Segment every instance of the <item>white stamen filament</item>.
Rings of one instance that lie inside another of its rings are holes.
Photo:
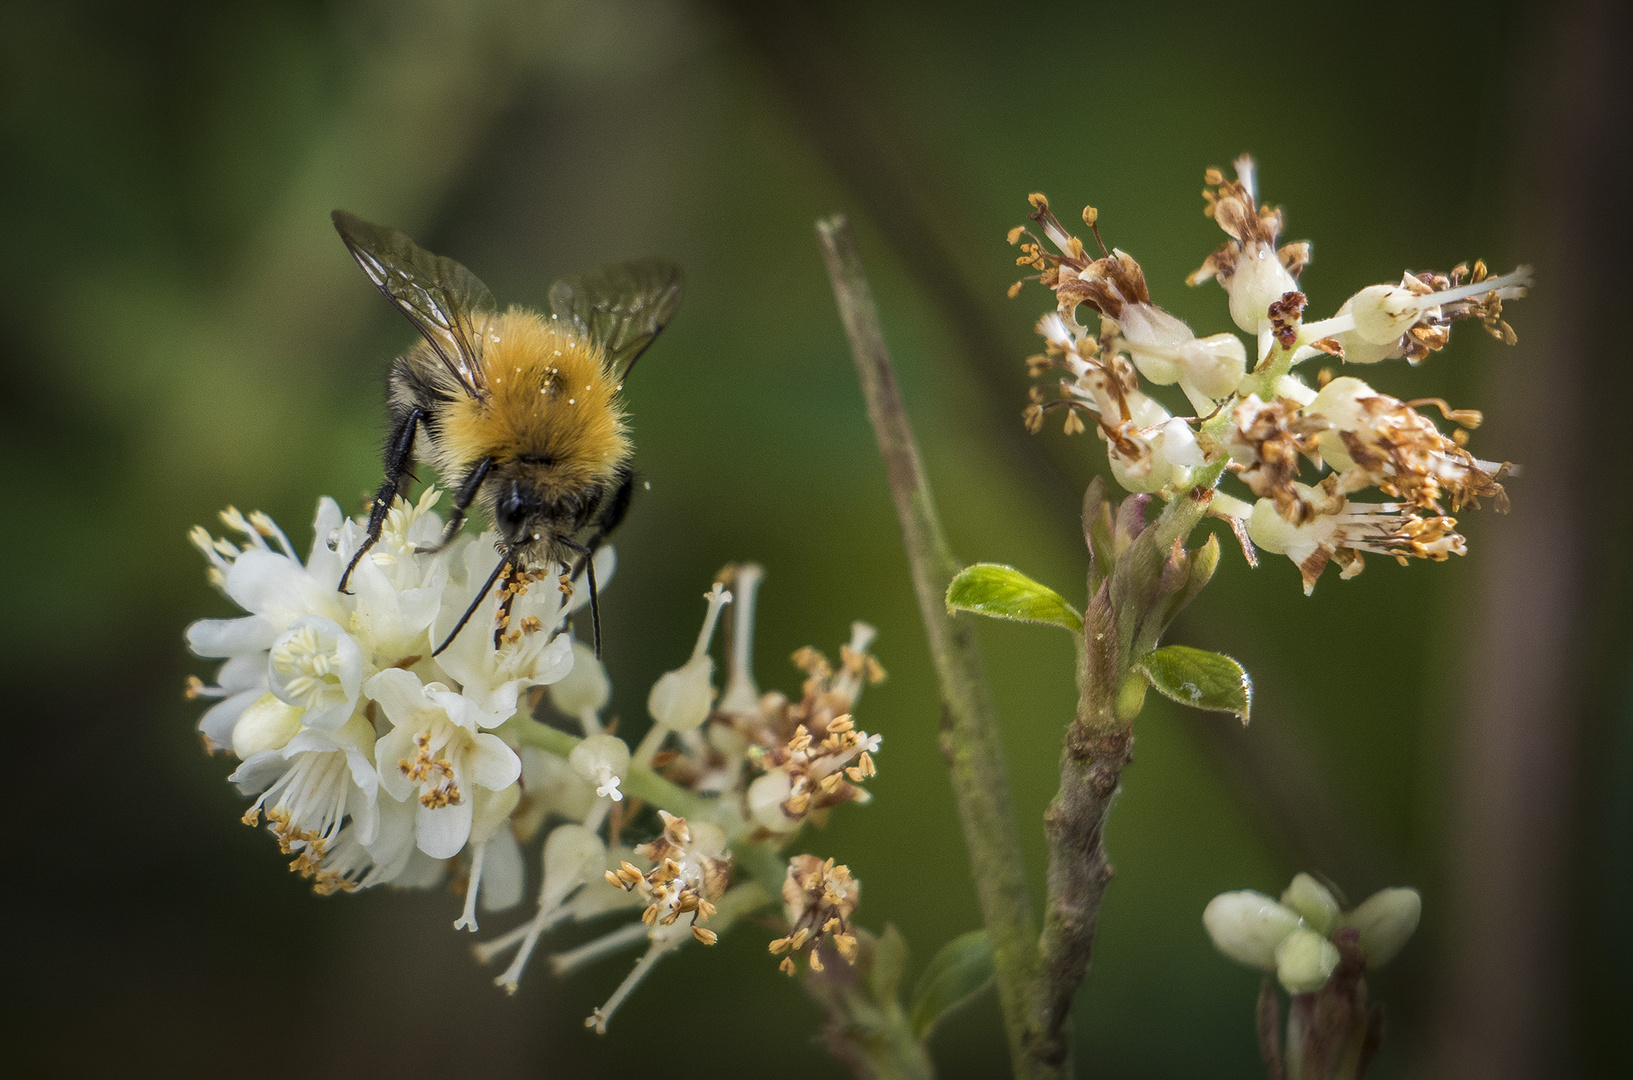
[[[704,655],[711,643],[721,608],[732,601],[732,594],[717,582],[706,596],[709,605],[705,620],[698,637],[691,659],[695,661]]]
[[[733,583],[736,593],[732,639],[732,649],[728,664],[727,686],[719,704],[721,711],[735,713],[753,713],[758,703],[759,693],[753,676],[752,661],[753,631],[756,593],[763,576],[763,569],[754,563],[738,567]]]
[[[1250,198],[1257,200],[1256,181],[1256,164],[1250,156],[1243,155],[1233,163],[1238,179]]]
[[[1514,290],[1530,287],[1534,270],[1529,266],[1521,266],[1507,274],[1469,283],[1459,287],[1418,297],[1416,303],[1420,310],[1445,304],[1470,297],[1483,296],[1496,291],[1502,299],[1513,299],[1522,294]]]
[[[505,972],[495,978],[494,983],[514,995],[520,978],[540,936],[547,930],[567,920],[571,914],[570,908],[559,905],[552,909],[541,908],[534,918],[491,942],[476,946],[474,951],[479,961],[485,963],[513,944],[521,942],[517,954]]]
[[[327,842],[338,832],[344,817],[349,789],[349,771],[344,751],[307,751],[298,755],[294,764],[256,800],[250,812],[259,812],[270,797],[278,796],[272,811],[288,813],[288,829],[313,834],[316,839]]]
[[[637,921],[628,924],[569,951],[552,956],[550,961],[553,973],[559,976],[564,976],[575,972],[598,960],[646,939],[649,931],[645,924]]]
[[[578,717],[586,737],[601,734],[603,730],[598,711],[592,707],[587,707],[580,711]]]
[[[1045,234],[1065,255],[1073,255],[1071,243],[1071,237],[1052,221],[1046,220],[1041,224]]]
[[[455,930],[466,929],[476,933],[478,929],[476,909],[484,860],[486,844],[473,844],[472,863],[462,916],[453,923]]]
[[[603,1005],[595,1010],[591,1017],[586,1019],[585,1026],[593,1028],[599,1034],[606,1034],[607,1026],[617,1009],[664,954],[674,949],[684,936],[670,933],[659,936],[655,935],[652,944],[630,973]]]
[[[654,723],[637,746],[632,758],[634,764],[643,767],[648,767],[671,730],[660,724]]]
[[[248,521],[257,534],[263,536],[271,535],[276,541],[283,552],[289,559],[299,560],[287,536],[270,516],[258,509],[249,515]]]

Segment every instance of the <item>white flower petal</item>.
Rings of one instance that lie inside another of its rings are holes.
[[[347,618],[341,594],[315,580],[299,564],[284,556],[261,548],[251,548],[238,556],[226,573],[225,592],[246,611],[265,617],[280,633],[302,616],[321,615],[340,621]]]
[[[391,868],[393,879],[402,872],[402,866],[414,850],[415,816],[419,808],[417,802],[383,798],[376,803],[376,830],[373,839],[361,840],[373,858],[381,867]]]
[[[377,800],[379,785],[379,774],[370,758],[359,747],[349,746],[344,748],[354,785],[360,789],[366,798],[367,803],[372,804]]]
[[[1421,897],[1414,888],[1390,888],[1378,891],[1344,916],[1341,925],[1358,927],[1360,931],[1359,947],[1366,956],[1369,969],[1381,967],[1396,955],[1415,931],[1421,917]]]
[[[1325,984],[1340,961],[1340,954],[1332,943],[1316,931],[1302,927],[1286,937],[1275,949],[1276,969],[1279,981],[1288,992],[1294,994],[1309,993],[1319,989]]]
[[[437,887],[444,879],[448,869],[444,862],[426,854],[417,848],[410,847],[404,865],[394,879],[393,884],[401,888],[416,888],[427,889]]]
[[[458,803],[449,804],[432,809],[422,805],[417,808],[415,818],[415,829],[417,845],[421,851],[433,858],[442,859],[451,858],[462,850],[470,834],[473,815],[472,802],[467,798]]]
[[[501,829],[487,841],[481,885],[480,904],[483,911],[500,911],[510,908],[521,901],[525,882],[525,872],[522,852],[513,834],[508,829]]]
[[[306,564],[307,573],[320,585],[336,591],[350,553],[344,555],[328,546],[330,538],[345,521],[344,515],[336,502],[332,498],[325,497],[320,500],[314,523],[314,539]]]
[[[245,710],[259,698],[264,691],[257,687],[233,695],[213,705],[200,719],[198,729],[216,746],[226,748],[231,746],[233,730]]]
[[[465,774],[478,786],[497,791],[513,785],[520,776],[521,764],[518,755],[498,736],[488,733],[482,733],[475,736],[474,743],[466,755]]]
[[[347,804],[351,815],[351,824],[356,833],[356,841],[365,845],[376,840],[378,832],[379,818],[378,804],[372,796],[367,799]]]
[[[410,672],[397,668],[389,668],[371,677],[363,686],[364,695],[378,703],[392,722],[399,728],[417,723],[419,713],[427,705],[425,693],[418,677]]]
[[[228,778],[245,797],[257,795],[278,780],[289,768],[288,757],[279,749],[257,752],[243,762]]]
[[[398,763],[402,760],[414,758],[416,751],[414,744],[415,731],[407,726],[397,726],[380,738],[376,745],[375,754],[380,785],[389,797],[399,802],[409,801],[417,796],[416,785],[406,777]]]
[[[263,650],[230,657],[217,672],[216,681],[218,686],[231,693],[249,689],[265,690],[268,686],[267,653]]]
[[[186,631],[188,647],[197,655],[205,657],[231,657],[267,649],[278,635],[278,631],[265,619],[256,614],[245,617],[229,619],[201,619],[189,625]]]

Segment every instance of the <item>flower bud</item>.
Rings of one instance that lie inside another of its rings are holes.
[[[758,825],[773,833],[786,832],[797,827],[800,822],[784,812],[783,805],[792,793],[792,780],[785,769],[774,769],[753,780],[747,791],[746,800],[750,818]]]
[[[1303,406],[1309,405],[1317,396],[1317,391],[1310,387],[1295,375],[1288,374],[1280,377],[1276,382],[1274,388],[1274,396],[1288,398]]]
[[[1286,937],[1275,949],[1275,965],[1278,978],[1285,989],[1292,994],[1308,993],[1318,990],[1325,984],[1340,960],[1338,949],[1319,932],[1302,927]]]
[[[691,846],[697,853],[712,858],[719,858],[726,853],[728,842],[724,830],[712,822],[704,820],[687,822],[692,837]]]
[[[1287,293],[1297,291],[1297,282],[1282,264],[1274,248],[1264,243],[1253,243],[1243,251],[1228,284],[1230,314],[1237,325],[1246,332],[1257,334],[1269,321],[1269,307]]]
[[[1367,958],[1368,966],[1372,968],[1381,967],[1397,954],[1417,928],[1421,915],[1421,897],[1414,888],[1388,888],[1375,893],[1343,917],[1341,925],[1357,927],[1360,932],[1359,946]]]
[[[648,711],[660,726],[676,732],[696,729],[708,718],[714,699],[714,689],[712,685],[713,662],[707,651],[722,607],[732,601],[732,594],[717,583],[706,597],[709,607],[691,658],[679,668],[666,673],[657,680],[649,694]]]
[[[480,786],[475,788],[473,815],[470,837],[471,844],[484,844],[509,823],[512,814],[519,803],[521,794],[521,785],[513,783],[502,789],[495,791]]]
[[[1300,915],[1266,895],[1249,890],[1219,894],[1208,904],[1203,915],[1204,924],[1215,946],[1226,955],[1248,965],[1269,970],[1277,967],[1277,950],[1283,941],[1300,928]]]
[[[658,724],[673,731],[683,731],[697,728],[707,719],[714,697],[712,682],[713,660],[706,654],[694,658],[679,669],[665,673],[654,685],[649,695],[648,711]]]
[[[1304,411],[1309,415],[1326,421],[1333,426],[1318,436],[1318,448],[1325,462],[1338,472],[1353,467],[1354,463],[1347,450],[1341,432],[1358,430],[1367,423],[1367,413],[1360,401],[1379,396],[1376,391],[1360,379],[1346,376],[1334,379],[1318,392]]]
[[[1193,341],[1182,348],[1183,357],[1181,382],[1210,399],[1220,400],[1232,393],[1242,381],[1246,371],[1246,349],[1240,338],[1231,333],[1221,333]]]
[[[615,801],[622,801],[623,795],[619,788],[619,782],[627,773],[631,755],[627,744],[620,738],[607,734],[590,735],[574,747],[569,756],[569,763],[579,775],[597,785],[596,795],[610,797]]]
[[[547,688],[553,706],[567,716],[578,717],[586,711],[598,711],[605,707],[610,697],[610,682],[601,661],[596,657],[593,649],[581,642],[574,641],[573,646],[573,664],[567,675]]]
[[[1307,873],[1299,873],[1281,896],[1281,903],[1299,913],[1311,928],[1324,935],[1330,934],[1340,913],[1339,904],[1328,889]]]
[[[1248,537],[1257,547],[1275,554],[1287,555],[1296,562],[1303,562],[1335,530],[1336,519],[1325,516],[1318,516],[1302,524],[1294,524],[1283,517],[1271,498],[1261,498],[1256,501],[1247,524]],[[1303,498],[1314,501],[1314,490],[1295,483],[1294,490]]]
[[[246,759],[258,752],[281,749],[301,728],[302,709],[285,703],[269,692],[258,699],[245,710],[232,730],[232,750],[241,759]]]
[[[605,846],[595,831],[578,824],[563,824],[554,829],[546,840],[543,853],[544,895],[553,901],[545,907],[554,907],[577,885],[600,876],[605,864]]]
[[[1422,307],[1419,298],[1411,292],[1399,286],[1380,284],[1363,289],[1352,298],[1347,305],[1355,322],[1355,332],[1362,340],[1375,345],[1389,345],[1395,342],[1412,327],[1419,317]]]

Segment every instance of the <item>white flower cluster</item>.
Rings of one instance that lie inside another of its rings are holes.
[[[613,688],[593,650],[572,639],[565,622],[589,595],[526,571],[505,576],[441,653],[435,652],[490,579],[496,536],[462,537],[440,553],[428,553],[443,531],[431,489],[415,505],[398,500],[377,543],[353,571],[346,594],[337,585],[365,530],[326,498],[320,502],[311,552],[303,563],[282,531],[264,514],[223,513],[230,540],[196,529],[191,538],[210,560],[210,579],[247,615],[194,622],[186,636],[195,654],[224,660],[214,686],[191,679],[189,696],[218,699],[199,722],[208,750],[230,752],[242,762],[230,778],[254,801],[243,820],[252,825],[265,817],[283,850],[321,894],[389,883],[431,885],[460,864],[469,886],[456,928],[477,930],[477,910],[503,910],[521,901],[527,876],[523,844],[541,851],[537,909],[525,923],[475,948],[484,963],[514,948],[513,960],[494,982],[513,992],[543,933],[558,925],[623,912],[640,917],[551,960],[561,974],[645,942],[649,948],[624,982],[588,1022],[599,1031],[657,960],[690,939],[708,944],[740,914],[771,905],[797,868],[829,867],[820,894],[837,896],[815,932],[791,923],[784,951],[803,954],[819,970],[819,945],[852,962],[857,952],[848,919],[860,890],[846,870],[806,855],[779,857],[807,820],[819,822],[838,804],[864,801],[881,738],[857,729],[849,713],[864,687],[884,674],[867,650],[874,631],[858,622],[836,668],[812,648],[794,654],[806,678],[800,699],[758,691],[752,672],[753,603],[761,572],[755,565],[729,567],[707,595],[707,615],[687,661],[658,679],[646,699],[653,726],[633,751],[603,719]],[[736,590],[724,694],[717,699],[711,644],[732,590]],[[622,833],[641,826],[643,805],[656,809],[657,838],[632,846]],[[539,721],[532,714],[544,697],[583,737]],[[753,848],[755,874],[735,876],[734,851]],[[614,555],[605,548],[594,559],[600,584],[611,580]]]
[[[337,590],[341,575],[363,535],[362,523],[346,519],[332,499],[320,501],[311,551],[303,563],[278,525],[264,514],[223,513],[230,540],[195,528],[191,539],[209,559],[211,581],[248,614],[238,618],[201,620],[188,627],[187,641],[197,655],[224,660],[213,687],[193,679],[190,695],[218,699],[199,722],[208,749],[231,752],[241,763],[230,779],[254,801],[244,819],[254,825],[263,813],[292,865],[323,893],[391,882],[423,885],[440,879],[446,861],[468,853],[472,870],[462,924],[474,928],[476,903],[494,911],[517,903],[523,889],[522,858],[508,823],[521,800],[523,763],[514,744],[494,733],[519,711],[525,689],[561,681],[574,667],[574,649],[563,622],[588,595],[581,589],[568,600],[554,583],[531,588],[525,574],[490,593],[467,628],[438,656],[431,655],[489,578],[496,536],[463,537],[437,555],[420,551],[437,543],[443,524],[432,510],[439,493],[429,488],[416,505],[399,500],[390,513],[379,542],[351,575],[349,593]],[[494,634],[502,598],[510,597],[508,633]],[[610,549],[598,556],[598,575],[606,582],[613,568]]]
[[[1308,243],[1279,244],[1282,212],[1257,203],[1253,163],[1245,157],[1237,161],[1235,181],[1209,169],[1206,211],[1230,237],[1188,281],[1217,280],[1227,293],[1230,318],[1250,339],[1257,361],[1249,370],[1249,344],[1231,332],[1198,338],[1185,323],[1153,304],[1142,269],[1128,253],[1103,246],[1098,259],[1053,216],[1043,195],[1030,196],[1042,238],[1019,226],[1009,236],[1023,247],[1018,261],[1056,294],[1056,308],[1037,324],[1047,351],[1028,360],[1033,375],[1058,372],[1058,396],[1052,400],[1035,387],[1025,421],[1036,432],[1050,410],[1065,409],[1067,433],[1085,431],[1087,418],[1107,445],[1111,473],[1128,491],[1173,496],[1199,486],[1210,490],[1228,468],[1259,498],[1253,504],[1218,492],[1210,512],[1230,521],[1243,542],[1289,557],[1300,567],[1307,593],[1328,562],[1338,562],[1345,578],[1360,572],[1362,552],[1439,560],[1466,550],[1452,514],[1487,497],[1505,509],[1501,479],[1510,466],[1474,458],[1462,447],[1481,415],[1437,400],[1401,402],[1352,377],[1332,378],[1324,371],[1316,387],[1292,373],[1295,366],[1318,355],[1363,365],[1400,357],[1416,364],[1448,343],[1452,322],[1475,318],[1497,339],[1513,343],[1514,332],[1501,318],[1503,302],[1525,295],[1530,270],[1489,278],[1483,264],[1437,273],[1405,273],[1399,285],[1375,284],[1356,293],[1329,319],[1305,323],[1297,278],[1311,258]],[[1196,415],[1176,418],[1147,388],[1177,385]],[[1416,408],[1432,404],[1459,427],[1450,438]],[[1352,503],[1351,494],[1377,487],[1389,501]],[[1304,462],[1327,474],[1314,485],[1298,480]],[[1100,244],[1098,214],[1091,206],[1083,217]],[[1093,330],[1077,321],[1082,306],[1099,315]]]

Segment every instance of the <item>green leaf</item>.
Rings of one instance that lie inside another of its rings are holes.
[[[1033,580],[1014,568],[997,564],[983,563],[967,567],[955,577],[947,590],[946,601],[949,612],[963,610],[998,618],[1060,626],[1074,632],[1081,632],[1083,624],[1081,615],[1057,593]]]
[[[897,993],[906,969],[908,951],[905,940],[893,924],[887,924],[883,933],[879,935],[873,944],[871,963],[868,980],[873,999],[880,1004],[894,1004],[899,1001]]]
[[[1248,722],[1252,697],[1251,679],[1239,663],[1227,656],[1186,646],[1170,645],[1151,651],[1136,665],[1164,695],[1180,703],[1204,710],[1228,712],[1237,716],[1244,725]]]
[[[983,989],[993,978],[993,957],[986,930],[976,930],[960,936],[947,944],[931,960],[915,987],[910,1008],[910,1023],[915,1038],[924,1042],[939,1021]]]

